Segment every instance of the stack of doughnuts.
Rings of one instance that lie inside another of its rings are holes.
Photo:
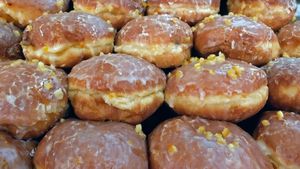
[[[0,169],[162,169],[296,169],[300,168],[299,150],[300,84],[300,33],[300,22],[295,20],[296,0],[124,0],[0,0]]]

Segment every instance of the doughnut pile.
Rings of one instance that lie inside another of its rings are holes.
[[[300,21],[297,21],[296,0],[0,0],[0,169],[300,169]]]

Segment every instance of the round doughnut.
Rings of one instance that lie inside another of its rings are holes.
[[[194,33],[195,39],[195,47],[198,51],[204,55],[221,51],[226,54],[229,58],[241,60],[251,63],[255,65],[263,65],[267,63],[271,60],[279,56],[280,52],[280,48],[278,40],[276,35],[273,30],[262,23],[258,22],[246,17],[242,16],[231,15],[225,16],[219,16],[216,15],[208,17],[199,24],[198,25]]]
[[[0,132],[0,168],[3,169],[32,169],[33,167],[32,163],[31,154],[34,149],[34,145],[33,142],[27,142],[13,139],[11,136],[6,133],[2,132]]]
[[[152,63],[161,68],[165,68],[177,66],[181,65],[185,59],[189,58],[191,54],[191,48],[193,44],[193,38],[192,31],[189,25],[176,18],[169,15],[156,15],[154,16],[147,16],[135,19],[127,23],[118,33],[116,42],[115,51],[119,53],[123,53],[132,55],[137,57],[142,58]]]
[[[300,115],[294,113],[278,111],[278,112],[272,111],[274,112],[266,112],[261,120],[261,122],[257,128],[255,132],[255,137],[260,148],[266,156],[268,156],[273,164],[275,169],[300,169],[300,142],[298,141],[300,138],[300,130],[299,132],[300,124]]]
[[[67,76],[61,71],[46,66],[41,62],[31,63],[21,60],[14,61],[0,62],[0,129],[5,130],[12,134],[14,137],[21,138],[31,138],[39,136],[45,132],[50,127],[62,116],[68,105],[67,91]]]
[[[217,14],[219,12],[220,8],[220,0],[148,0],[147,7],[148,5],[147,11],[148,15],[165,14],[169,14],[178,17],[185,22],[186,22],[191,25],[193,25],[197,23],[206,17],[213,14]]]
[[[51,64],[57,67],[71,67],[83,60],[100,54],[101,52],[106,53],[112,52],[113,48],[115,32],[114,28],[98,17],[90,14],[77,12],[67,13],[51,14],[39,17],[39,18],[26,27],[23,37],[22,46],[25,57],[29,60],[37,59],[47,64]]]
[[[166,77],[164,73],[153,65],[143,60],[128,55],[120,54],[109,54],[95,57],[80,63],[74,67],[68,77],[69,87],[69,96],[75,112],[78,117],[82,119],[95,120],[109,120],[122,121],[135,124],[141,122],[153,113],[154,113],[164,100],[164,96],[163,92],[166,82]]]
[[[228,9],[229,11],[237,14],[241,14],[245,15],[249,17],[254,17],[266,24],[268,26],[275,30],[278,30],[285,25],[292,21],[295,15],[297,7],[297,3],[296,0],[229,0],[227,1]]]
[[[271,164],[267,158],[263,154],[260,150],[254,139],[244,131],[235,125],[227,122],[206,120],[198,117],[190,117],[184,116],[166,121],[159,125],[151,134],[148,140],[149,144],[150,162],[151,169],[197,169],[195,168],[211,169],[273,169]]]
[[[264,67],[266,71],[268,77],[269,97],[269,103],[275,108],[288,111],[293,111],[300,112],[300,66],[299,68],[300,62],[300,58],[278,58],[278,59],[270,63]]]
[[[12,24],[0,21],[0,61],[14,60],[23,58],[22,50],[20,44],[22,37],[22,31],[18,28]]]
[[[119,29],[123,27],[127,22],[133,19],[138,17],[143,16],[144,10],[143,4],[143,0],[112,0],[114,1],[108,0],[73,0],[74,6],[75,11],[80,11],[90,13],[98,16],[105,20],[113,25],[114,28]]]
[[[136,129],[136,133],[133,126],[124,123],[114,122],[99,122],[77,121],[72,121],[67,121],[59,124],[52,129],[42,140],[38,146],[34,158],[34,164],[37,169],[72,169],[76,168],[97,169],[148,169],[147,151],[145,141],[145,136],[138,126]]]
[[[289,24],[285,26],[281,29],[280,30],[278,35],[278,39],[281,47],[281,51],[283,55],[285,55],[295,57],[300,57],[300,21],[296,21],[295,23]]]
[[[245,119],[257,113],[266,103],[268,96],[267,78],[264,71],[256,67],[241,61],[229,59],[225,60],[224,55],[219,56],[211,55],[205,61],[203,58],[194,60],[193,62],[176,69],[169,76],[165,91],[165,100],[171,108],[173,108],[178,113],[186,115],[199,116],[210,119],[229,121],[237,122]]]
[[[21,27],[24,27],[40,16],[45,15],[51,13],[57,13],[61,11],[66,11],[69,5],[69,0],[0,0],[0,17],[8,22],[12,22]]]

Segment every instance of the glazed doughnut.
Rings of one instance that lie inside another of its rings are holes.
[[[0,168],[3,169],[32,169],[33,167],[31,157],[32,159],[31,154],[34,149],[35,146],[33,142],[28,142],[16,140],[6,133],[2,132],[0,132]]]
[[[112,52],[113,48],[115,32],[114,28],[98,17],[93,15],[77,12],[67,13],[51,14],[40,17],[27,27],[24,33],[22,44],[24,55],[29,60],[37,59],[47,64],[51,64],[57,67],[71,67],[83,60],[100,54],[101,52],[106,53]]]
[[[51,13],[57,13],[61,11],[66,11],[68,7],[69,3],[70,0],[0,0],[0,17],[8,22],[12,22],[21,27],[24,27],[40,16],[45,15]]]
[[[143,0],[112,0],[114,1],[108,0],[73,0],[75,10],[90,13],[96,15],[100,17],[113,25],[114,28],[119,29],[123,27],[127,22],[135,18],[137,18],[143,15],[144,11],[143,2]]]
[[[95,120],[109,120],[122,121],[135,124],[141,122],[153,113],[154,113],[164,100],[164,96],[163,92],[166,82],[166,77],[164,73],[153,65],[143,60],[128,55],[120,54],[110,54],[92,58],[86,61],[80,63],[74,67],[69,75],[69,96],[75,112],[78,117],[82,119]]]
[[[56,70],[45,65],[41,62],[31,63],[21,60],[16,61],[0,62],[0,129],[5,130],[12,134],[14,137],[21,138],[31,138],[39,136],[45,132],[50,127],[62,116],[68,105],[67,91],[67,77],[63,71]]]
[[[227,1],[229,11],[237,14],[241,14],[245,15],[249,17],[255,17],[259,20],[266,24],[268,26],[275,30],[278,30],[285,25],[292,21],[295,15],[297,7],[297,3],[296,0],[228,0],[228,3]]]
[[[300,66],[299,68],[300,62],[300,58],[280,58],[270,63],[264,67],[266,71],[268,77],[269,97],[269,103],[275,108],[288,111],[293,111],[300,112]]]
[[[183,116],[166,121],[159,125],[151,134],[148,141],[149,142],[150,162],[151,169],[195,169],[197,168],[208,169],[273,169],[272,165],[259,149],[253,138],[237,126],[228,122],[216,121],[212,121],[195,117],[195,118]]]
[[[169,15],[156,15],[154,16],[147,16],[135,19],[127,23],[118,33],[116,42],[115,51],[119,53],[123,53],[132,55],[137,57],[142,58],[152,63],[161,68],[165,68],[177,66],[181,65],[184,61],[186,59],[190,57],[193,38],[192,31],[189,25],[176,18]]]
[[[217,14],[219,12],[220,8],[220,0],[148,0],[148,6],[147,11],[148,15],[163,14],[168,14],[173,15],[178,17],[185,22],[186,22],[191,25],[193,25],[197,23],[206,17],[213,14]]]
[[[19,44],[22,38],[22,31],[18,28],[12,24],[9,24],[5,22],[0,21],[0,61],[14,60],[23,58],[22,50],[20,44]]]
[[[277,37],[273,30],[268,27],[262,23],[258,22],[246,17],[233,15],[223,16],[214,15],[207,18],[200,23],[196,28],[194,33],[195,39],[195,47],[198,51],[204,55],[221,51],[226,54],[229,58],[241,60],[251,63],[255,65],[263,65],[267,63],[271,60],[279,56],[280,52],[280,48]]]
[[[37,148],[34,159],[34,164],[37,169],[72,169],[76,168],[97,169],[148,169],[147,151],[145,141],[145,135],[141,132],[139,127],[136,127],[136,132],[133,126],[124,123],[114,122],[99,122],[77,121],[67,121],[59,124],[52,129],[41,141]]]
[[[299,132],[300,124],[300,115],[294,113],[278,111],[279,112],[266,112],[255,132],[255,137],[260,148],[266,156],[268,156],[276,169],[300,169],[300,142],[298,141],[300,138],[300,130]]]
[[[300,57],[300,21],[296,21],[295,23],[286,25],[279,31],[278,38],[281,48],[282,54],[285,55],[295,57]]]
[[[266,103],[268,96],[267,78],[264,71],[256,67],[241,61],[230,59],[226,60],[224,55],[220,54],[220,56],[211,55],[205,60],[202,58],[198,59],[196,58],[193,62],[178,68],[169,74],[165,92],[165,100],[171,108],[173,108],[178,113],[186,115],[199,116],[210,119],[229,121],[237,122],[245,119],[257,113]]]

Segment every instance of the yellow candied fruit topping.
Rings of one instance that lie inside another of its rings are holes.
[[[286,58],[290,58],[290,57],[288,53],[285,52],[281,55]]]
[[[239,66],[233,66],[233,68],[235,71],[238,77],[239,76],[240,77],[241,76],[243,71],[244,71],[244,68]]]
[[[48,90],[52,89],[54,87],[53,84],[49,81],[48,81],[44,83],[44,88]]]
[[[252,20],[257,21],[258,21],[258,17],[254,16],[256,17],[252,17]]]
[[[142,137],[146,137],[147,136],[143,133],[142,129],[142,125],[140,124],[139,124],[135,126],[135,131],[138,135]]]
[[[223,138],[222,134],[218,133],[216,133],[215,136],[218,144],[226,144],[226,140]]]
[[[204,132],[206,139],[211,140],[213,135],[212,133],[208,131],[209,132],[205,132],[205,134]]]
[[[231,69],[227,71],[227,75],[233,79],[236,80],[237,78],[237,76],[234,70],[232,69]]]
[[[13,30],[14,35],[18,37],[22,35],[21,34],[19,31],[15,30]]]
[[[225,25],[230,26],[232,25],[232,21],[229,19],[225,18],[224,21]]]
[[[209,64],[213,64],[223,62],[225,61],[225,55],[221,53],[220,52],[218,56],[217,56],[214,54],[209,55],[207,58],[208,59],[201,58],[198,60],[194,66],[197,69],[195,70],[200,70],[202,66],[202,65]]]
[[[56,5],[57,6],[61,8],[62,8],[62,7],[64,3],[64,1],[62,0],[57,0]]]
[[[23,61],[24,60],[19,59],[10,63],[10,66],[16,66],[20,65]]]
[[[215,70],[209,70],[209,72],[211,75],[215,75],[216,74]]]
[[[225,138],[229,136],[231,133],[231,132],[228,128],[224,128],[222,132],[222,136]]]
[[[292,22],[295,22],[297,19],[295,14],[292,19]]]
[[[42,50],[46,52],[50,51],[49,50],[49,47],[47,45],[43,47]]]
[[[217,16],[220,16],[217,14],[213,15],[211,15],[205,18],[204,19],[202,22],[202,23],[206,23],[214,21]]]
[[[265,127],[270,125],[270,122],[267,120],[262,120],[262,122],[261,122],[264,127],[265,125]]]
[[[179,70],[178,69],[175,73],[175,77],[179,79],[183,77],[183,72]]]
[[[239,141],[237,140],[232,143],[235,147],[239,147]]]
[[[236,65],[231,68],[233,69],[228,70],[227,73],[228,76],[235,80],[242,75],[242,73],[244,70],[244,68],[239,66],[236,66]]]
[[[284,116],[284,115],[282,111],[277,111],[277,114],[276,112],[278,120],[283,120]]]
[[[202,63],[196,63],[194,66],[194,67],[196,70],[200,70],[202,65],[200,64]]]
[[[38,62],[38,70],[42,71],[43,72],[47,71],[48,70],[44,64],[43,62]]]
[[[58,100],[62,100],[64,98],[64,94],[61,88],[57,89],[55,92],[54,90],[54,95]]]
[[[174,154],[174,153],[178,152],[178,150],[176,146],[174,145],[169,145],[168,147],[168,151],[170,154]]]
[[[31,31],[32,29],[32,25],[28,25],[26,28],[27,31]]]
[[[197,132],[201,134],[205,134],[206,132],[205,126],[200,126],[197,130]]]

